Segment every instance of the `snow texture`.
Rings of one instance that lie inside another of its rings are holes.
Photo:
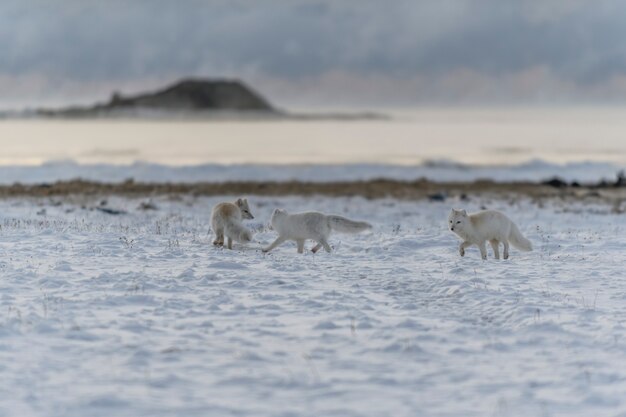
[[[155,199],[156,211],[139,211],[140,200],[109,198],[106,206],[126,210],[129,214],[114,216],[90,208],[91,202],[21,199],[0,201],[0,372],[0,416],[481,416],[626,416],[626,220],[605,206],[547,204],[541,209],[527,201],[473,199],[468,202],[407,202],[353,198],[260,198],[248,196],[255,219],[246,223],[256,231],[255,243],[230,251],[212,246],[208,231],[210,209],[220,198]],[[334,252],[298,255],[293,241],[266,255],[258,249],[276,236],[264,226],[275,206],[292,211],[315,209],[373,223],[372,233],[330,236]],[[509,261],[481,260],[475,246],[461,259],[457,239],[445,226],[451,206],[475,210],[482,206],[505,211],[534,244],[535,252],[512,251]]]

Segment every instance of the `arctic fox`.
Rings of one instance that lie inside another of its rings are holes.
[[[465,210],[457,210],[453,209],[450,214],[449,219],[449,224],[450,230],[457,234],[464,241],[460,244],[459,251],[461,256],[465,256],[465,248],[474,244],[479,247],[482,259],[487,259],[486,241],[489,241],[493,249],[495,259],[499,259],[499,243],[504,244],[504,250],[503,255],[504,259],[508,259],[509,255],[509,242],[516,248],[523,251],[531,251],[532,247],[531,242],[523,236],[516,225],[506,216],[500,212],[492,210],[487,210],[468,215]]]
[[[250,211],[247,199],[238,198],[234,203],[219,203],[213,208],[211,216],[211,224],[216,236],[213,244],[217,246],[224,246],[224,237],[226,236],[228,249],[232,249],[232,240],[244,243],[252,241],[252,233],[241,223],[242,219],[252,219],[254,218]]]
[[[331,252],[331,248],[327,240],[332,230],[345,233],[357,233],[373,227],[368,223],[350,220],[344,217],[335,215],[328,215],[318,212],[307,212],[292,214],[288,214],[285,210],[275,209],[272,215],[271,222],[271,229],[275,230],[279,235],[277,239],[262,251],[267,253],[288,240],[293,240],[297,242],[297,247],[298,253],[304,253],[304,243],[306,239],[311,239],[317,242],[316,246],[312,248],[312,252],[316,253],[322,246],[327,252]]]

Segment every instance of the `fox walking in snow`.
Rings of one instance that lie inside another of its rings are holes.
[[[494,210],[487,210],[468,215],[465,210],[458,210],[452,209],[449,218],[449,228],[463,240],[459,248],[459,252],[461,256],[465,256],[465,249],[473,244],[479,247],[482,259],[487,259],[486,243],[488,240],[493,249],[495,259],[499,259],[499,244],[502,243],[504,247],[503,258],[508,260],[509,254],[509,243],[519,250],[526,251],[531,251],[532,247],[531,242],[522,235],[515,223],[502,213]]]
[[[217,204],[212,210],[211,219],[212,228],[216,236],[213,244],[217,246],[224,246],[224,237],[227,237],[227,245],[228,249],[232,249],[232,240],[244,243],[252,241],[252,232],[242,224],[242,219],[255,219],[251,213],[247,200],[239,198],[233,203],[226,202]]]
[[[272,215],[271,222],[271,229],[276,231],[279,235],[277,239],[262,251],[267,253],[288,240],[296,240],[298,253],[303,253],[305,240],[310,239],[316,241],[317,245],[312,248],[312,252],[316,253],[322,246],[327,252],[331,253],[331,248],[328,242],[328,238],[332,230],[339,232],[348,233],[357,233],[371,228],[372,227],[369,223],[350,220],[344,217],[335,215],[328,215],[318,212],[307,212],[291,214],[281,209],[275,209]]]

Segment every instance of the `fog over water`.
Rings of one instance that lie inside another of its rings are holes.
[[[0,122],[1,165],[36,165],[52,161],[69,160],[83,164],[129,164],[137,161],[178,166],[213,163],[224,164],[328,164],[363,163],[413,165],[442,160],[474,165],[506,165],[538,160],[556,163],[588,161],[626,164],[626,108],[520,109],[424,109],[393,113],[392,120],[334,121],[198,121],[104,120],[88,121],[38,120],[9,120]]]

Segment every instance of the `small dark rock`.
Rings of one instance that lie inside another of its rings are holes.
[[[446,200],[447,198],[447,194],[443,193],[439,192],[441,193],[436,193],[430,194],[427,196],[429,200],[429,201],[436,202],[442,202]]]
[[[546,180],[541,182],[542,185],[545,185],[550,186],[556,188],[563,188],[568,186],[567,182],[566,182],[560,178],[556,177],[553,178],[548,180]]]
[[[120,215],[125,214],[128,212],[121,210],[113,209],[105,207],[96,207],[96,210],[100,211],[107,214],[114,215]]]

